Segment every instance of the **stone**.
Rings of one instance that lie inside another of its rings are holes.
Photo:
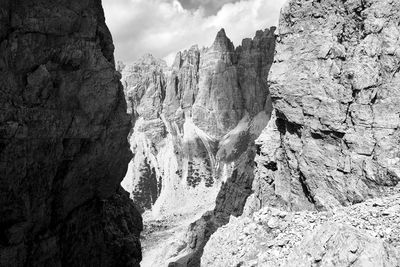
[[[255,148],[254,141],[266,126],[271,115],[272,107],[266,78],[273,61],[275,42],[274,28],[256,32],[255,38],[243,40],[242,45],[235,48],[223,29],[219,31],[211,47],[200,49],[196,46],[178,53],[171,67],[150,55],[146,55],[132,65],[120,65],[129,113],[135,118],[135,124],[130,136],[131,148],[135,155],[130,163],[128,171],[122,185],[131,193],[131,197],[139,206],[145,217],[150,219],[180,217],[198,219],[203,214],[202,218],[190,226],[189,240],[184,240],[188,247],[182,250],[179,255],[170,260],[165,259],[165,255],[157,256],[153,263],[161,265],[169,261],[198,261],[203,247],[209,235],[218,227],[228,222],[230,215],[241,215],[246,199],[251,193],[251,184],[253,179]],[[215,211],[210,217],[208,212],[215,207]],[[167,219],[170,225],[178,221]],[[180,229],[175,235],[183,234]],[[145,255],[155,256],[151,253]]]
[[[271,217],[267,223],[267,226],[270,228],[276,228],[278,226],[279,222],[277,218],[276,217],[272,217],[272,219]]]
[[[125,173],[131,155],[127,138],[131,125],[127,113],[119,74],[115,69],[113,53],[114,49],[110,32],[106,26],[101,1],[77,1],[55,0],[39,1],[5,0],[0,3],[0,227],[0,266],[139,266],[141,255],[139,236],[142,228],[142,220],[129,197],[119,185]]]
[[[268,127],[277,129],[265,136],[266,142],[277,140],[278,144],[273,148],[261,145],[259,157],[266,161],[274,161],[273,170],[259,166],[261,176],[257,176],[253,185],[255,191],[254,195],[264,200],[262,205],[277,205],[295,210],[310,209],[324,210],[360,202],[372,197],[378,197],[398,183],[400,179],[400,160],[398,156],[399,124],[399,96],[397,87],[399,75],[397,69],[400,59],[394,48],[399,46],[399,31],[388,32],[394,25],[398,25],[400,19],[395,15],[400,9],[400,3],[392,1],[348,1],[344,2],[328,1],[313,3],[305,1],[289,1],[282,10],[279,28],[279,37],[276,48],[277,54],[269,76],[271,95],[276,116]],[[267,184],[262,180],[266,175]]]
[[[399,207],[400,196],[396,194],[378,199],[382,206],[374,206],[367,202],[361,203],[346,207],[337,208],[334,213],[326,211],[319,212],[307,211],[297,212],[289,211],[286,217],[280,219],[280,223],[273,229],[266,227],[259,227],[246,236],[239,246],[235,244],[237,237],[242,235],[248,227],[261,221],[261,225],[267,225],[270,219],[276,212],[275,208],[265,207],[251,215],[239,217],[220,228],[211,236],[205,247],[200,263],[205,266],[222,266],[225,261],[230,266],[236,266],[240,261],[256,260],[259,266],[312,266],[320,264],[322,266],[349,266],[353,264],[357,266],[398,266],[400,259],[399,249],[400,243],[398,223],[400,219],[398,212],[390,216],[382,216],[377,219],[372,215],[380,210],[394,210]],[[313,226],[308,221],[314,221]],[[233,250],[236,254],[230,254]]]
[[[394,248],[388,244],[378,239],[370,237],[352,227],[338,224],[333,224],[327,223],[314,230],[313,234],[302,241],[300,246],[298,247],[289,255],[285,266],[312,266],[319,263],[322,266],[397,266],[399,263],[399,259]]]

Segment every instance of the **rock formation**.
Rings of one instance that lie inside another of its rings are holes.
[[[211,237],[204,249],[202,260],[202,266],[338,266],[399,266],[400,262],[400,230],[398,226],[400,219],[398,213],[400,209],[400,187],[389,196],[378,199],[370,199],[365,202],[348,207],[342,207],[324,212],[307,211],[297,212],[289,212],[270,207],[266,207],[248,217],[239,218],[231,217],[229,224],[220,228]]]
[[[342,1],[325,0],[321,1],[289,1],[282,10],[276,47],[275,60],[269,75],[271,97],[274,109],[271,120],[257,141],[257,149],[255,177],[252,186],[253,193],[247,200],[243,216],[239,218],[232,217],[229,224],[217,230],[205,247],[201,262],[206,266],[280,266],[399,266],[398,214],[399,200],[398,184],[400,175],[399,140],[399,76],[400,55],[397,48],[400,44],[399,19],[400,3],[396,1],[360,0]]]
[[[150,209],[157,218],[180,214],[201,214],[209,210],[212,214],[211,218],[208,214],[191,226],[190,234],[178,246],[173,254],[175,259],[180,259],[183,255],[190,256],[185,261],[194,257],[198,262],[203,247],[210,234],[219,226],[229,221],[230,214],[241,215],[246,199],[251,193],[251,186],[253,178],[255,147],[254,142],[268,122],[272,110],[267,83],[267,76],[272,62],[275,49],[274,29],[257,32],[254,39],[245,39],[239,47],[235,48],[222,29],[217,35],[213,45],[209,48],[199,49],[196,45],[186,51],[178,53],[171,68],[167,68],[164,63],[148,55],[131,66],[125,66],[122,70],[123,82],[128,105],[129,112],[138,117],[131,136],[131,147],[135,154],[123,183],[133,199],[141,205],[142,211]],[[213,220],[213,227],[203,227],[205,217]]]
[[[124,175],[131,156],[127,139],[130,127],[119,73],[115,70],[112,38],[106,26],[100,0],[88,1],[51,0],[43,1],[5,0],[0,3],[0,175],[0,266],[138,266],[141,258],[140,244],[138,237],[142,227],[141,217],[119,184]]]
[[[251,199],[261,199],[267,195],[273,198],[274,205],[296,210],[307,209],[328,209],[341,205],[348,205],[361,202],[368,198],[379,196],[386,188],[398,184],[400,174],[399,141],[399,91],[397,87],[400,77],[398,70],[400,55],[398,51],[400,32],[396,29],[400,19],[397,15],[400,8],[400,4],[394,1],[289,1],[282,11],[280,22],[276,57],[270,73],[271,94],[277,117],[274,124],[269,126],[275,135],[267,138],[274,140],[280,139],[279,145],[273,148],[274,152],[261,149],[260,153],[268,167],[267,174],[269,184],[263,184]],[[257,206],[257,201],[250,205]]]
[[[122,184],[138,205],[141,210],[150,209],[159,196],[162,182],[161,177],[161,171],[158,167],[157,154],[163,144],[162,142],[166,135],[166,129],[161,117],[162,113],[162,104],[165,97],[165,77],[163,69],[167,67],[164,62],[156,59],[150,55],[146,55],[141,60],[130,66],[122,66],[122,82],[124,86],[126,101],[128,105],[128,112],[133,120],[136,120],[135,125],[130,135],[130,140],[131,148],[135,154],[129,166],[128,173]]]
[[[303,240],[301,245],[289,255],[286,266],[291,267],[311,266],[315,264],[323,266],[399,266],[400,262],[400,258],[396,249],[391,246],[387,243],[377,238],[371,237],[363,233],[358,231],[353,227],[343,225],[331,224],[324,224],[315,230],[310,236]]]

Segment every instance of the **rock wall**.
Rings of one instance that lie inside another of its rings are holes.
[[[233,173],[235,161],[251,146],[269,120],[271,106],[265,78],[272,62],[274,37],[273,30],[259,31],[253,40],[247,38],[236,50],[222,29],[210,48],[199,49],[196,45],[186,51],[178,53],[172,67],[168,68],[164,63],[149,55],[145,56],[133,65],[124,67],[122,73],[128,105],[132,104],[134,108],[128,110],[133,114],[138,116],[131,138],[131,145],[135,155],[123,184],[141,204],[142,208],[160,212],[175,213],[178,206],[182,211],[193,210],[192,206],[207,200],[208,206],[212,205],[222,183]]]
[[[163,142],[167,134],[165,125],[161,117],[162,113],[162,104],[165,97],[165,87],[166,81],[164,70],[167,67],[164,61],[158,60],[150,55],[146,55],[133,65],[121,66],[122,80],[124,87],[126,101],[128,105],[128,112],[135,123],[129,138],[131,149],[134,153],[134,157],[130,162],[127,174],[121,185],[129,192],[141,211],[151,209],[160,194],[162,182],[161,178],[162,174],[158,162],[157,155],[165,142]]]
[[[274,109],[270,122],[256,142],[256,170],[252,187],[253,193],[247,200],[243,216],[239,218],[231,217],[229,224],[219,228],[211,237],[205,248],[201,261],[206,266],[230,265],[235,266],[351,266],[399,266],[398,240],[399,180],[399,133],[398,129],[400,117],[398,88],[400,55],[398,49],[400,43],[398,27],[400,3],[396,1],[361,0],[339,1],[324,0],[320,1],[288,1],[282,10],[277,41],[275,60],[269,75],[270,89]]]
[[[119,184],[124,175],[131,156],[127,139],[130,128],[119,73],[115,71],[112,38],[106,26],[100,0],[69,1],[64,0],[29,1],[23,0],[5,0],[0,3],[0,209],[0,266],[138,266],[141,258],[140,243],[138,237],[142,227],[141,217]]]
[[[329,209],[336,206],[355,204],[380,195],[398,183],[400,175],[399,140],[399,92],[398,88],[400,55],[398,50],[400,33],[397,26],[399,22],[398,14],[400,3],[393,1],[289,1],[283,9],[281,14],[275,60],[269,77],[271,84],[270,90],[277,117],[274,124],[269,126],[275,135],[267,138],[274,140],[280,139],[278,146],[273,148],[274,152],[263,150],[261,145],[260,155],[266,163],[273,162],[274,168],[267,167],[268,184],[258,188],[253,188],[256,192],[252,199],[261,199],[269,194],[275,200],[264,202],[264,206],[270,203],[293,210],[312,209]],[[261,203],[249,203],[249,210]]]
[[[210,228],[195,227],[199,222],[193,224],[190,228],[188,238],[179,243],[179,251],[172,253],[178,262],[183,255],[195,257],[198,262],[203,247],[210,234],[220,225],[226,223],[230,214],[241,215],[247,197],[251,194],[251,186],[253,179],[255,149],[254,142],[268,122],[272,109],[267,82],[267,76],[272,63],[275,49],[275,37],[273,28],[262,31],[258,31],[253,39],[244,39],[241,46],[235,48],[222,28],[211,47],[200,49],[196,46],[178,53],[171,68],[166,67],[164,63],[148,55],[131,66],[125,66],[122,70],[123,80],[128,106],[132,103],[134,107],[130,112],[138,116],[131,138],[131,147],[135,154],[123,183],[123,185],[140,204],[143,211],[149,209],[157,218],[169,215],[201,213],[215,209],[212,217],[218,213],[217,223]]]
[[[227,138],[219,142],[219,147],[217,158],[223,162],[225,160],[229,162],[229,158],[233,157],[229,173],[224,178],[224,182],[221,186],[215,201],[215,208],[207,212],[199,219],[192,223],[189,227],[186,237],[186,246],[176,258],[175,264],[181,264],[184,266],[199,266],[203,249],[209,238],[217,229],[228,222],[231,215],[239,217],[242,213],[248,196],[252,193],[251,186],[253,182],[255,165],[254,160],[256,149],[254,141],[260,134],[268,122],[271,115],[272,108],[268,89],[267,78],[274,56],[275,42],[274,27],[270,31],[266,30],[263,34],[258,31],[253,41],[246,39],[242,42],[242,46],[238,47],[235,52],[238,59],[238,67],[237,71],[239,79],[239,86],[244,94],[242,104],[245,108],[246,113],[245,118],[249,114],[256,117],[247,125],[247,133],[244,135],[240,133],[238,137],[232,138],[236,134],[235,130],[230,133]],[[258,110],[262,107],[261,103],[264,103],[262,110],[267,113],[267,117],[261,116]],[[243,127],[240,121],[236,129],[240,129]],[[264,99],[260,99],[262,94],[264,94]]]

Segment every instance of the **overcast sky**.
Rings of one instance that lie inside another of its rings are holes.
[[[187,49],[194,44],[201,46],[210,46],[220,28],[224,28],[228,36],[237,46],[243,38],[254,36],[256,30],[277,26],[280,8],[286,0],[102,0],[107,24],[113,36],[115,47],[115,58],[129,64],[145,53],[150,53],[157,57],[166,59],[170,63],[178,51]]]

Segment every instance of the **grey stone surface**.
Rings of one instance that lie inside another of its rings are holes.
[[[341,205],[350,205],[381,194],[389,187],[398,184],[400,169],[398,124],[399,120],[398,70],[399,62],[399,32],[396,27],[400,19],[397,15],[400,8],[400,4],[395,1],[370,1],[289,1],[282,11],[275,59],[269,78],[271,85],[270,89],[277,118],[276,122],[280,138],[280,147],[276,150],[277,171],[270,176],[275,187],[275,195],[286,205],[293,209],[328,209]]]
[[[396,1],[312,1],[288,1],[282,11],[277,40],[275,60],[269,76],[274,113],[268,125],[256,142],[257,148],[255,179],[252,184],[252,194],[247,200],[243,217],[231,217],[229,224],[219,228],[206,245],[201,261],[206,266],[399,266],[398,217],[395,212],[399,207],[398,183],[399,179],[399,99],[398,95],[399,33],[395,25],[399,24],[400,3]]]
[[[257,32],[253,39],[245,39],[239,47],[235,48],[223,29],[217,35],[211,47],[202,49],[195,46],[183,52],[178,53],[172,67],[167,67],[163,62],[148,55],[132,65],[123,67],[121,71],[128,105],[132,105],[134,109],[128,109],[132,114],[139,115],[131,135],[131,147],[135,154],[123,184],[130,194],[142,207],[142,211],[149,210],[158,216],[164,216],[180,214],[192,214],[196,211],[204,212],[215,208],[212,217],[217,216],[218,226],[227,222],[230,214],[241,215],[247,197],[252,193],[250,189],[253,179],[255,148],[254,140],[258,137],[270,118],[272,107],[267,84],[267,76],[272,63],[275,49],[275,37],[273,28]],[[174,253],[176,260],[194,252],[197,262],[203,246],[215,227],[197,227],[197,224],[206,225],[201,222],[207,215],[191,226],[184,247],[180,246],[180,254]]]
[[[347,207],[339,207],[326,212],[308,211],[295,212],[269,207],[265,207],[249,216],[244,216],[237,218],[232,216],[228,224],[220,228],[213,234],[205,247],[201,262],[203,266],[343,266],[399,266],[400,262],[399,248],[400,244],[398,224],[400,220],[398,213],[400,206],[399,187],[385,197],[368,200],[362,203]]]

